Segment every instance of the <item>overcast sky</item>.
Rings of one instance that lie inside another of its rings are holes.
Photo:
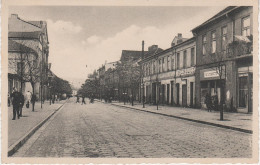
[[[182,33],[185,38],[192,37],[191,29],[202,23],[224,8],[226,6],[202,7],[113,7],[108,6],[104,7],[86,6],[82,7],[72,6],[74,7],[56,6],[36,6],[24,7],[18,6],[9,8],[9,14],[17,14],[22,19],[30,21],[36,21],[40,20],[47,21],[50,51],[49,62],[52,62],[52,71],[60,77],[70,81],[74,79],[74,86],[76,80],[80,85],[87,78],[87,74],[92,73],[94,69],[98,69],[105,61],[110,62],[119,60],[121,55],[121,50],[141,50],[141,41],[145,40],[145,51],[150,45],[155,44],[164,49],[169,48],[172,40],[177,33]]]

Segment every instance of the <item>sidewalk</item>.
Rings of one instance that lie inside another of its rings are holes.
[[[29,108],[26,108],[24,104],[22,115],[24,116],[19,119],[16,116],[16,120],[12,120],[13,115],[13,111],[12,104],[8,109],[8,150],[12,150],[15,147],[17,147],[17,144],[21,143],[21,141],[27,141],[23,139],[28,137],[25,137],[32,133],[31,132],[35,131],[37,126],[50,116],[66,102],[66,100],[61,100],[63,101],[55,102],[55,104],[49,105],[49,102],[46,101],[43,105],[42,103],[42,110],[41,107],[40,102],[35,103],[35,109],[33,113],[32,111],[32,107],[31,103]]]
[[[207,110],[188,108],[178,107],[174,107],[159,105],[159,107],[157,111],[157,106],[146,104],[144,109],[143,105],[135,102],[134,106],[133,107],[130,103],[126,103],[126,104],[113,101],[111,104],[113,105],[130,108],[132,109],[146,111],[152,113],[164,115],[186,120],[197,122],[210,125],[231,129],[239,131],[248,133],[252,133],[252,114],[234,113],[224,112],[224,121],[220,121],[220,113],[216,111],[208,112]]]

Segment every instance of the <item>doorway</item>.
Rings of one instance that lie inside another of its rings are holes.
[[[170,88],[170,84],[167,84],[167,105],[169,105],[169,94],[170,90],[169,92]]]
[[[190,82],[190,107],[193,107],[193,91],[194,89],[193,90],[194,86],[193,88],[194,83],[192,82]]]
[[[176,104],[179,105],[179,83],[176,83]]]
[[[182,105],[183,107],[187,107],[187,85],[185,84],[186,85],[182,85]]]

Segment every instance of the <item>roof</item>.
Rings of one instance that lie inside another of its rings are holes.
[[[35,31],[31,32],[9,32],[8,34],[8,38],[20,38],[35,39],[39,39],[39,37],[42,32],[40,31]]]
[[[9,18],[8,21],[8,31],[11,32],[26,32],[37,31],[41,31],[41,28],[37,26],[36,25],[29,22],[23,20],[18,17],[16,18]]]
[[[122,52],[120,60],[121,61],[123,62],[131,60],[139,60],[137,59],[141,58],[142,54],[142,51],[130,50],[122,50]],[[146,51],[144,51],[144,54],[148,52]]]
[[[27,22],[32,24],[40,28],[42,27],[42,26],[41,22],[43,21],[27,21]]]
[[[149,54],[149,56],[147,56],[141,61],[138,63],[142,63],[151,59],[159,56],[163,54],[164,53],[166,53],[175,49],[183,45],[184,44],[194,41],[192,42],[195,42],[195,37],[193,37],[188,39],[187,39],[184,41],[172,47],[165,49],[166,50],[161,49],[163,51],[158,51],[153,54]],[[161,48],[157,48],[159,49]]]
[[[159,53],[163,51],[163,49],[159,48],[155,49],[157,50],[152,51],[148,51],[144,56],[144,58],[146,58],[152,55]]]
[[[8,52],[23,52],[27,53],[28,52],[33,53],[37,55],[37,52],[31,48],[28,47],[24,45],[12,40],[8,40]]]
[[[217,20],[217,19],[222,17],[223,16],[224,16],[228,13],[239,7],[240,6],[230,6],[226,7],[226,8],[222,10],[218,13],[203,23],[202,24],[198,26],[191,30],[193,31],[193,32],[199,29],[200,28],[201,28],[210,23],[213,21]]]

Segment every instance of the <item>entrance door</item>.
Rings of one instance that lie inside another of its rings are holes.
[[[165,84],[163,84],[162,87],[162,104],[165,104]]]
[[[239,107],[241,107],[246,108],[247,106],[248,91],[247,84],[247,78],[249,77],[239,77]]]
[[[190,82],[190,107],[193,107],[193,87],[194,83],[192,82]]]
[[[169,104],[169,96],[170,84],[167,84],[167,104]]]
[[[176,83],[176,104],[179,105],[179,83]]]
[[[174,103],[173,92],[173,81],[171,81],[171,105],[175,104]]]
[[[185,107],[187,106],[187,85],[182,85],[182,106]]]
[[[152,101],[155,106],[156,103],[156,83],[152,83]]]

